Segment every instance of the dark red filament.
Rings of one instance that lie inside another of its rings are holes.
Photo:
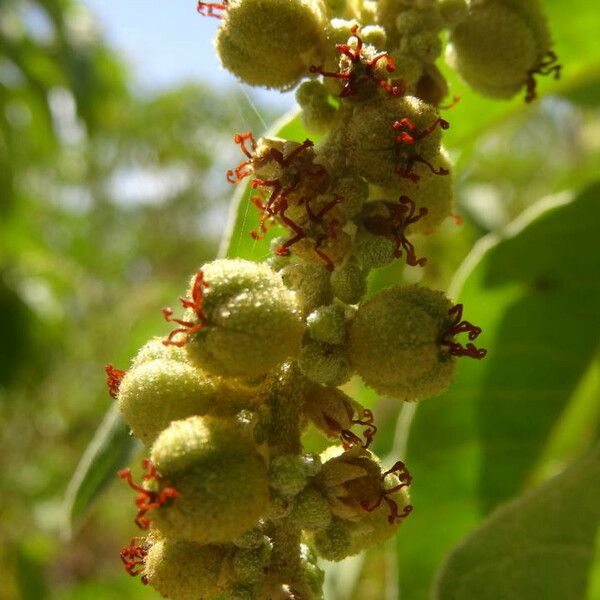
[[[487,355],[487,350],[483,348],[479,349],[471,342],[479,336],[483,330],[467,321],[462,320],[463,304],[458,304],[450,309],[449,313],[454,319],[450,327],[444,334],[442,338],[441,344],[449,348],[450,355],[459,356],[467,356],[479,360],[483,358]],[[462,333],[467,333],[468,337],[471,341],[464,346],[459,343],[454,341],[454,336]]]
[[[284,199],[296,189],[301,182],[301,175],[296,173],[292,178],[292,183],[284,187],[279,178],[270,180],[254,179],[251,184],[252,189],[263,188],[268,188],[272,189],[266,202],[256,197],[251,198],[251,202],[261,210],[262,214],[257,228],[251,232],[251,236],[257,240],[263,239],[267,226],[268,221],[276,217],[287,204]],[[271,148],[265,155],[260,158],[260,163],[264,164],[271,160],[277,162],[281,168],[285,169],[303,152],[315,144],[308,138],[285,157],[282,152],[275,148]],[[315,168],[306,170],[306,174],[317,177],[321,177],[327,172],[321,167],[315,164]]]
[[[369,59],[364,56],[363,51],[364,42],[358,33],[360,27],[356,24],[351,29],[351,34],[356,40],[355,47],[349,44],[337,44],[336,49],[339,53],[347,57],[351,64],[347,70],[339,72],[324,71],[322,66],[312,66],[308,69],[311,73],[346,81],[339,96],[346,97],[358,94],[360,80],[369,80],[374,82],[386,92],[393,96],[403,95],[404,91],[402,87],[392,85],[388,80],[378,78],[375,73],[375,67],[381,60],[385,61],[385,68],[390,74],[396,70],[396,64],[390,55],[384,51]],[[355,67],[360,64],[364,65],[364,74]]]
[[[323,260],[328,271],[334,271],[335,265],[332,260],[321,248],[326,240],[337,236],[337,227],[340,225],[337,219],[324,220],[324,218],[335,206],[344,201],[341,196],[336,195],[333,200],[329,202],[316,213],[312,210],[311,206],[312,198],[302,199],[300,204],[304,204],[309,221],[316,224],[320,225],[323,231],[309,236],[305,229],[286,215],[287,208],[289,208],[287,198],[281,198],[278,205],[278,215],[283,224],[291,230],[294,235],[276,249],[276,253],[280,256],[289,256],[290,253],[289,248],[301,240],[309,237],[315,241],[314,249],[315,253]]]
[[[401,118],[393,123],[392,127],[397,133],[395,140],[397,144],[396,151],[403,152],[406,146],[413,147],[415,143],[432,134],[438,126],[443,130],[447,130],[450,125],[446,120],[438,117],[430,126],[421,131],[417,131],[416,126],[409,118]],[[421,163],[426,165],[434,175],[446,176],[450,172],[444,168],[435,168],[432,164],[417,153],[410,150],[406,158],[406,166],[396,166],[395,172],[402,177],[410,180],[415,183],[419,181],[420,176],[412,171],[413,168],[416,163]]]
[[[118,394],[119,388],[122,380],[126,373],[126,371],[117,369],[112,366],[114,365],[108,364],[104,368],[107,378],[106,382],[110,396],[116,398]]]
[[[209,287],[209,283],[204,278],[203,270],[199,269],[196,275],[192,286],[191,299],[179,296],[179,299],[182,304],[183,308],[191,308],[198,318],[198,323],[172,318],[173,311],[170,307],[161,309],[164,317],[167,322],[172,322],[181,326],[170,332],[166,339],[162,343],[167,346],[171,345],[179,347],[183,347],[189,340],[191,335],[204,328],[207,318],[203,310],[202,306],[204,298],[204,288]],[[178,340],[174,338],[180,334],[183,334]]]
[[[227,10],[228,6],[228,0],[221,0],[221,2],[207,2],[199,1],[197,6],[197,10],[200,15],[205,16],[213,17],[219,19],[223,19],[223,13]]]
[[[120,557],[126,571],[129,575],[134,577],[139,575],[144,571],[145,565],[145,560],[149,550],[149,548],[145,538],[141,537],[135,537],[131,539],[129,547],[123,548],[120,553]],[[141,581],[144,585],[148,585],[148,579],[146,575],[142,575]]]
[[[410,266],[424,266],[427,262],[427,257],[417,258],[414,246],[406,237],[406,228],[410,225],[415,223],[425,216],[428,212],[425,207],[421,207],[417,213],[415,202],[407,196],[402,195],[397,203],[384,201],[383,203],[389,211],[387,215],[379,215],[365,218],[363,222],[367,230],[377,235],[383,235],[395,241],[394,257],[398,258],[402,256],[402,249],[404,250],[406,263]]]
[[[525,102],[529,103],[533,101],[537,98],[537,84],[534,75],[540,75],[544,76],[553,74],[555,80],[559,80],[561,72],[562,66],[563,65],[557,64],[558,58],[554,52],[548,51],[542,58],[538,65],[527,73],[526,92]]]
[[[241,162],[238,166],[233,169],[227,170],[226,175],[227,181],[232,184],[236,184],[247,176],[252,173],[252,163],[255,151],[257,146],[256,141],[252,133],[248,132],[243,134],[236,133],[233,139],[235,143],[239,145],[241,150],[248,160]]]
[[[361,502],[361,506],[365,511],[370,512],[375,510],[385,501],[390,510],[388,522],[393,525],[395,522],[407,517],[413,509],[412,505],[408,505],[403,508],[402,512],[399,512],[397,503],[388,496],[394,494],[407,487],[412,483],[412,477],[402,461],[398,461],[388,470],[381,474],[382,488],[381,495],[375,503],[371,505],[366,501]],[[383,489],[383,483],[386,476],[393,473],[398,477],[400,483],[392,488],[388,489]]]
[[[360,445],[365,449],[369,448],[378,430],[374,423],[374,415],[370,409],[364,409],[362,418],[358,419],[352,419],[352,424],[364,426],[365,428],[362,433],[364,437],[364,442],[355,434],[349,430],[345,429],[341,430],[340,435],[344,450],[347,450],[356,445]]]
[[[138,493],[135,500],[135,504],[138,509],[134,522],[140,529],[145,530],[149,528],[151,520],[146,513],[165,504],[170,500],[180,495],[173,487],[166,487],[158,492],[148,490],[133,481],[130,469],[122,469],[117,473],[120,478],[126,480],[131,488]],[[142,478],[146,481],[153,480],[161,481],[161,477],[153,464],[150,460],[146,459],[142,461],[142,467],[146,471]]]

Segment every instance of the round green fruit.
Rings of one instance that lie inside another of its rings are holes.
[[[418,286],[393,286],[378,293],[361,303],[350,327],[348,345],[348,354],[353,367],[366,383],[378,392],[401,400],[412,401],[435,395],[447,387],[451,382],[455,365],[453,357],[441,343],[445,333],[450,329],[452,323],[449,314],[452,304],[443,293]]]
[[[267,468],[254,443],[236,423],[221,417],[196,417],[174,422],[160,434],[151,450],[151,460],[162,477],[159,481],[160,488],[171,487],[178,493],[174,499],[152,512],[154,528],[162,535],[169,538],[192,541],[204,544],[221,543],[232,541],[254,526],[267,509],[269,493]]]

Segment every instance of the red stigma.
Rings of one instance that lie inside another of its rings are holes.
[[[129,546],[122,549],[120,553],[120,557],[126,571],[129,575],[135,577],[139,575],[144,571],[145,565],[145,560],[149,550],[149,547],[145,537],[135,537],[131,539]],[[142,575],[141,581],[145,586],[149,583],[146,575]]]
[[[233,139],[235,143],[239,145],[241,150],[248,160],[241,162],[238,166],[233,169],[227,170],[226,175],[227,181],[232,184],[236,184],[253,172],[252,165],[255,151],[257,146],[256,141],[252,133],[248,132],[243,134],[236,133]]]
[[[133,481],[130,469],[123,469],[118,471],[118,477],[126,480],[130,487],[138,493],[135,500],[135,504],[138,510],[134,521],[139,528],[143,530],[147,530],[151,522],[150,518],[146,516],[146,513],[165,504],[170,500],[180,495],[173,487],[166,487],[158,492],[148,490]],[[161,477],[153,464],[150,460],[146,459],[142,461],[142,466],[146,471],[143,477],[144,482],[152,480],[160,481]]]
[[[399,512],[397,503],[387,496],[397,493],[405,487],[408,487],[412,482],[412,477],[402,461],[397,461],[392,468],[381,474],[382,490],[379,499],[373,505],[369,505],[366,501],[361,502],[361,506],[365,511],[370,512],[375,510],[385,501],[391,511],[388,517],[388,523],[393,524],[408,516],[413,509],[412,505],[408,505],[403,508],[402,512]],[[383,489],[383,483],[387,475],[394,474],[398,477],[400,483],[392,488],[388,489]]]
[[[443,130],[447,130],[450,126],[449,122],[439,117],[430,125],[430,126],[418,132],[416,126],[409,118],[402,118],[394,122],[391,127],[395,130],[396,134],[395,141],[397,145],[396,149],[400,154],[408,150],[407,146],[412,148],[415,143],[432,134],[438,126]],[[395,172],[402,177],[409,179],[415,183],[419,181],[420,176],[413,172],[413,168],[416,163],[425,164],[433,174],[444,176],[449,175],[449,171],[444,168],[440,168],[436,169],[433,165],[411,149],[405,157],[406,163],[404,167],[400,166],[396,167]]]
[[[119,388],[122,380],[126,373],[126,370],[120,370],[115,368],[110,363],[104,367],[105,372],[107,376],[106,384],[108,388],[109,393],[112,398],[116,398],[118,394]]]
[[[207,2],[199,1],[197,5],[197,11],[200,15],[205,16],[213,17],[219,19],[223,19],[223,13],[227,10],[228,6],[228,0],[221,0],[221,2]]]
[[[395,96],[404,95],[404,88],[392,85],[388,80],[377,77],[374,70],[380,61],[385,61],[385,68],[389,74],[396,70],[395,62],[387,52],[382,52],[369,59],[363,54],[364,43],[358,32],[360,28],[356,23],[351,29],[351,36],[356,39],[355,47],[349,44],[336,44],[336,50],[342,55],[349,59],[350,65],[348,69],[340,72],[334,72],[324,71],[322,66],[311,66],[308,72],[328,77],[346,81],[339,95],[341,98],[356,95],[359,91],[361,81],[369,81],[373,82],[387,93]],[[360,64],[363,68],[361,73]]]
[[[537,66],[527,73],[525,102],[530,103],[537,98],[537,85],[534,75],[540,75],[545,76],[553,74],[555,80],[559,80],[561,72],[562,66],[563,65],[557,64],[558,58],[554,52],[548,51],[542,58]]]
[[[180,296],[179,299],[184,309],[190,309],[194,312],[198,320],[198,323],[172,318],[173,311],[170,307],[161,309],[164,317],[167,322],[172,322],[181,326],[170,332],[166,339],[162,343],[167,346],[170,345],[181,347],[188,343],[191,336],[198,331],[202,330],[208,320],[202,308],[204,297],[204,288],[211,286],[204,278],[203,270],[199,269],[194,279],[191,292],[191,299]],[[181,338],[176,340],[174,338],[180,334],[183,334]]]
[[[449,348],[450,355],[459,356],[468,356],[475,359],[480,360],[488,354],[486,349],[478,349],[473,343],[469,342],[464,346],[453,340],[454,336],[463,333],[467,333],[469,340],[473,341],[481,334],[482,330],[468,321],[462,320],[463,304],[458,304],[450,309],[449,314],[453,319],[452,326],[443,334],[441,344]]]

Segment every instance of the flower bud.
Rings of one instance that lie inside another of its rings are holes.
[[[347,304],[354,304],[358,302],[366,292],[367,282],[367,272],[361,268],[357,262],[350,257],[343,265],[335,269],[331,274],[330,281],[332,290],[335,297]]]
[[[339,304],[332,304],[320,307],[311,313],[307,318],[308,333],[313,340],[330,344],[342,344],[346,336],[346,312],[344,307]]]
[[[329,304],[332,300],[333,296],[329,280],[330,275],[326,268],[322,265],[308,262],[298,262],[290,265],[281,270],[281,275],[285,285],[296,292],[297,301],[303,313],[308,314],[321,305]]]
[[[312,487],[307,487],[296,496],[290,518],[301,528],[305,531],[315,531],[325,529],[330,524],[332,517],[331,510],[328,502],[321,492]]]
[[[178,492],[173,501],[157,508],[153,513],[153,525],[159,533],[170,538],[193,541],[204,544],[229,542],[254,526],[267,508],[268,498],[268,479],[266,467],[254,444],[240,427],[228,420],[215,417],[192,417],[182,421],[175,421],[159,435],[151,451],[151,459],[161,476],[158,484],[174,488]]]
[[[217,52],[224,67],[247,84],[276,88],[289,88],[295,85],[302,76],[307,73],[310,65],[319,63],[321,50],[325,45],[326,22],[320,3],[315,0],[291,0],[284,2],[280,0],[230,0],[215,42]]]
[[[310,466],[314,460],[311,455],[302,456],[294,455],[280,455],[273,458],[271,462],[269,474],[271,487],[283,495],[290,496],[294,496],[300,492],[306,485],[308,475],[307,470],[310,472]],[[310,457],[307,465],[307,456]]]
[[[302,83],[297,90],[296,95],[296,99],[302,110],[302,119],[307,131],[319,134],[323,134],[328,131],[337,112],[335,107],[329,100],[329,92],[323,84],[315,80],[310,80]]]
[[[329,386],[337,386],[347,382],[353,373],[349,363],[343,346],[326,344],[314,341],[308,341],[303,346],[298,361],[298,365],[303,374],[312,381]]]
[[[238,549],[233,556],[233,570],[239,582],[254,584],[259,583],[264,577],[264,572],[269,563],[273,546],[272,542],[267,536],[263,536],[259,545],[251,549]]]

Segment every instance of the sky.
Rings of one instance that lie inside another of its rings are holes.
[[[239,86],[237,80],[221,67],[213,47],[213,41],[219,21],[213,18],[202,17],[197,13],[195,0],[81,0],[96,16],[101,29],[109,43],[121,53],[132,69],[137,88],[141,90],[155,90],[188,81],[205,81],[216,87]],[[282,112],[294,104],[293,93],[282,94],[273,90],[252,90],[251,94],[264,102],[281,109]]]

